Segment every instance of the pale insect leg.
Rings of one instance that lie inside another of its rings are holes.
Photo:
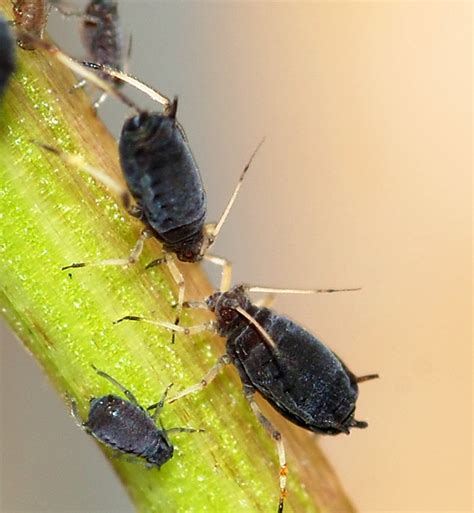
[[[78,155],[69,154],[49,145],[40,142],[34,141],[37,145],[46,150],[53,153],[66,163],[75,167],[80,170],[85,172],[100,182],[114,193],[119,196],[124,207],[130,215],[137,217],[141,217],[141,211],[138,205],[132,203],[131,195],[125,187],[117,181],[112,178],[103,171],[88,164],[83,158]],[[119,266],[132,265],[136,263],[143,250],[145,240],[152,237],[152,233],[145,229],[141,233],[135,245],[130,254],[127,258],[113,259],[109,259],[92,263],[76,263],[63,267],[62,270],[73,268],[81,268],[87,266],[108,266],[106,265]]]
[[[93,369],[95,370],[97,374],[107,380],[112,384],[118,388],[126,397],[130,402],[138,406],[140,406],[136,398],[132,392],[120,383],[114,378],[105,372],[98,369],[92,364]]]
[[[78,427],[82,428],[80,429],[85,429],[84,424],[84,422],[80,415],[78,411],[77,404],[75,400],[71,398],[70,401],[70,411]]]
[[[112,259],[108,259],[100,261],[94,262],[85,262],[75,263],[62,267],[62,270],[77,268],[82,268],[88,266],[100,267],[101,266],[127,266],[136,264],[142,252],[144,247],[144,243],[148,238],[152,237],[152,233],[145,229],[141,233],[138,239],[129,256],[125,258]]]
[[[205,323],[193,326],[187,327],[180,326],[175,324],[164,321],[160,321],[146,318],[138,316],[128,315],[121,318],[114,322],[115,325],[124,321],[136,321],[143,322],[157,326],[178,333],[185,335],[193,335],[208,331],[209,332],[216,332],[216,325],[215,321],[209,321]]]
[[[251,408],[260,423],[275,442],[277,446],[280,467],[279,474],[280,495],[279,502],[278,513],[283,513],[284,501],[287,495],[286,485],[288,470],[285,451],[282,437],[280,432],[276,430],[272,424],[263,414],[254,399],[255,389],[248,385],[244,385],[243,393]]]
[[[224,258],[215,255],[209,254],[205,254],[202,258],[212,263],[221,267],[221,278],[219,288],[219,292],[227,292],[231,288],[232,278],[232,263],[228,260]]]
[[[188,428],[180,427],[177,427],[173,428],[166,429],[166,434],[173,433],[190,433],[201,432],[205,432],[205,430],[200,428]]]
[[[149,411],[155,408],[155,411],[152,416],[152,417],[156,422],[156,420],[159,416],[163,407],[167,396],[169,391],[173,385],[174,384],[169,384],[166,388],[159,402],[156,403],[151,405],[146,409]]]
[[[219,358],[216,363],[206,374],[199,382],[183,390],[168,400],[169,403],[172,403],[185,396],[202,391],[205,388],[214,380],[222,368],[227,365],[231,363],[230,357],[226,354],[225,354]]]

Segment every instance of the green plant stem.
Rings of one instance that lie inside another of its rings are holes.
[[[0,106],[0,306],[4,318],[40,364],[58,393],[76,398],[82,415],[87,416],[89,398],[112,392],[110,384],[93,371],[91,364],[105,371],[130,388],[144,405],[156,402],[170,382],[178,390],[198,381],[223,351],[223,341],[207,335],[196,337],[179,336],[172,346],[170,333],[143,323],[111,324],[116,319],[131,313],[167,320],[173,319],[174,284],[164,268],[145,271],[143,264],[161,255],[158,243],[149,241],[139,264],[129,268],[93,267],[65,272],[60,267],[75,261],[90,261],[127,256],[142,227],[127,215],[108,191],[30,142],[33,138],[82,155],[89,162],[120,178],[115,142],[95,115],[84,92],[70,92],[75,77],[46,54],[18,50],[18,70]],[[173,439],[176,449],[174,458],[163,466],[160,472],[118,459],[110,460],[140,512],[276,512],[278,497],[278,467],[275,447],[251,413],[241,393],[236,371],[227,368],[206,391],[165,407],[161,418],[165,426],[188,426],[205,428],[205,433],[176,435]],[[289,446],[289,495],[285,512],[353,511],[329,465],[319,451],[313,436],[283,422],[279,422]],[[189,297],[204,298],[211,290],[198,265],[182,265]],[[186,313],[181,324],[202,322],[204,314]],[[9,16],[10,0],[0,0],[0,9]],[[312,474],[300,469],[301,450]]]

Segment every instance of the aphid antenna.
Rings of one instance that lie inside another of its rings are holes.
[[[256,319],[241,307],[239,306],[235,308],[238,313],[248,320],[257,330],[263,338],[265,342],[271,349],[276,350],[276,344],[267,332]]]
[[[265,141],[265,137],[263,137],[253,152],[243,170],[240,176],[236,186],[230,198],[228,203],[217,224],[208,225],[208,239],[209,243],[208,248],[213,245],[222,227],[225,222],[236,199],[239,193],[243,183],[246,174],[254,158],[258,151]]]
[[[143,112],[128,96],[103,80],[94,73],[89,70],[79,62],[71,58],[55,46],[28,33],[22,30],[17,29],[17,34],[23,40],[37,48],[41,49],[47,52],[67,67],[99,88],[117,98],[130,108],[134,110],[139,114]]]
[[[170,99],[155,89],[141,81],[135,77],[123,71],[117,70],[105,65],[88,61],[82,61],[83,66],[105,73],[128,84],[147,95],[154,101],[164,106],[166,111],[171,106],[172,102]]]
[[[319,293],[326,293],[345,292],[360,291],[362,287],[352,288],[343,288],[337,289],[333,288],[325,289],[293,289],[285,288],[265,287],[257,286],[243,285],[244,289],[249,292],[261,293],[278,294],[298,294],[307,295]]]

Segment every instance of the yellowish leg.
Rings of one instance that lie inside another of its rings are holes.
[[[276,430],[270,421],[264,416],[254,398],[255,391],[253,387],[246,385],[244,387],[244,395],[249,403],[252,410],[260,423],[275,442],[277,446],[280,467],[279,474],[280,495],[279,502],[278,513],[283,513],[284,501],[287,495],[286,485],[288,470],[285,451],[282,437],[280,432]]]

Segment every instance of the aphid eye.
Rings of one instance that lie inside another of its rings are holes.
[[[233,310],[229,308],[223,308],[220,313],[221,317],[223,321],[227,322],[231,321],[234,316],[235,315]]]
[[[137,115],[132,118],[129,126],[130,130],[137,130],[141,127],[141,123],[142,123],[140,115]]]

